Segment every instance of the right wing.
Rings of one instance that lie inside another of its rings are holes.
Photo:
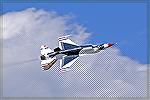
[[[67,56],[63,57],[60,61],[60,72],[64,72],[68,71],[69,68],[70,70],[70,66],[78,59],[78,55],[74,56]]]
[[[63,36],[58,38],[59,43],[59,47],[61,50],[65,50],[77,48],[79,47],[79,45],[75,43],[68,38],[70,36]]]

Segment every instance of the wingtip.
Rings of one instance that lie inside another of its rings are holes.
[[[67,72],[60,69],[59,72],[60,73],[64,73]]]

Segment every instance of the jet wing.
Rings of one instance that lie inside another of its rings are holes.
[[[79,47],[79,45],[75,43],[68,38],[68,36],[63,36],[58,38],[59,43],[59,47],[61,50],[65,50],[77,48]]]
[[[71,65],[78,59],[78,55],[74,56],[67,56],[63,57],[60,61],[60,72],[65,72],[69,70]]]

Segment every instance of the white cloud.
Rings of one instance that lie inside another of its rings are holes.
[[[61,74],[57,71],[59,71],[59,61],[48,71],[42,71],[40,68],[40,61],[35,61],[31,62],[29,61],[39,56],[39,49],[41,45],[46,43],[52,49],[58,45],[57,40],[58,37],[65,34],[67,32],[73,34],[72,39],[79,44],[83,44],[90,35],[83,26],[77,24],[71,23],[71,16],[66,15],[62,16],[53,11],[47,11],[40,9],[30,8],[25,10],[17,12],[10,12],[5,14],[0,17],[4,19],[3,31],[4,41],[4,54],[3,58],[4,62],[4,78],[3,82],[4,88],[4,96],[18,97],[22,96],[33,97],[88,97],[125,97],[142,97],[146,96],[147,82],[147,76],[146,69],[147,65],[140,64],[133,60],[128,57],[122,56],[120,52],[117,48],[110,48],[102,52],[97,54],[84,56],[79,58],[71,68],[72,70],[66,73]],[[15,64],[18,62],[24,62],[24,61],[29,63]]]

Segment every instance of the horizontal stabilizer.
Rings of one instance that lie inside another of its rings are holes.
[[[50,58],[45,60],[41,60],[41,66],[43,70],[47,70],[51,68],[55,63],[57,61],[56,57],[52,57],[54,58]]]

